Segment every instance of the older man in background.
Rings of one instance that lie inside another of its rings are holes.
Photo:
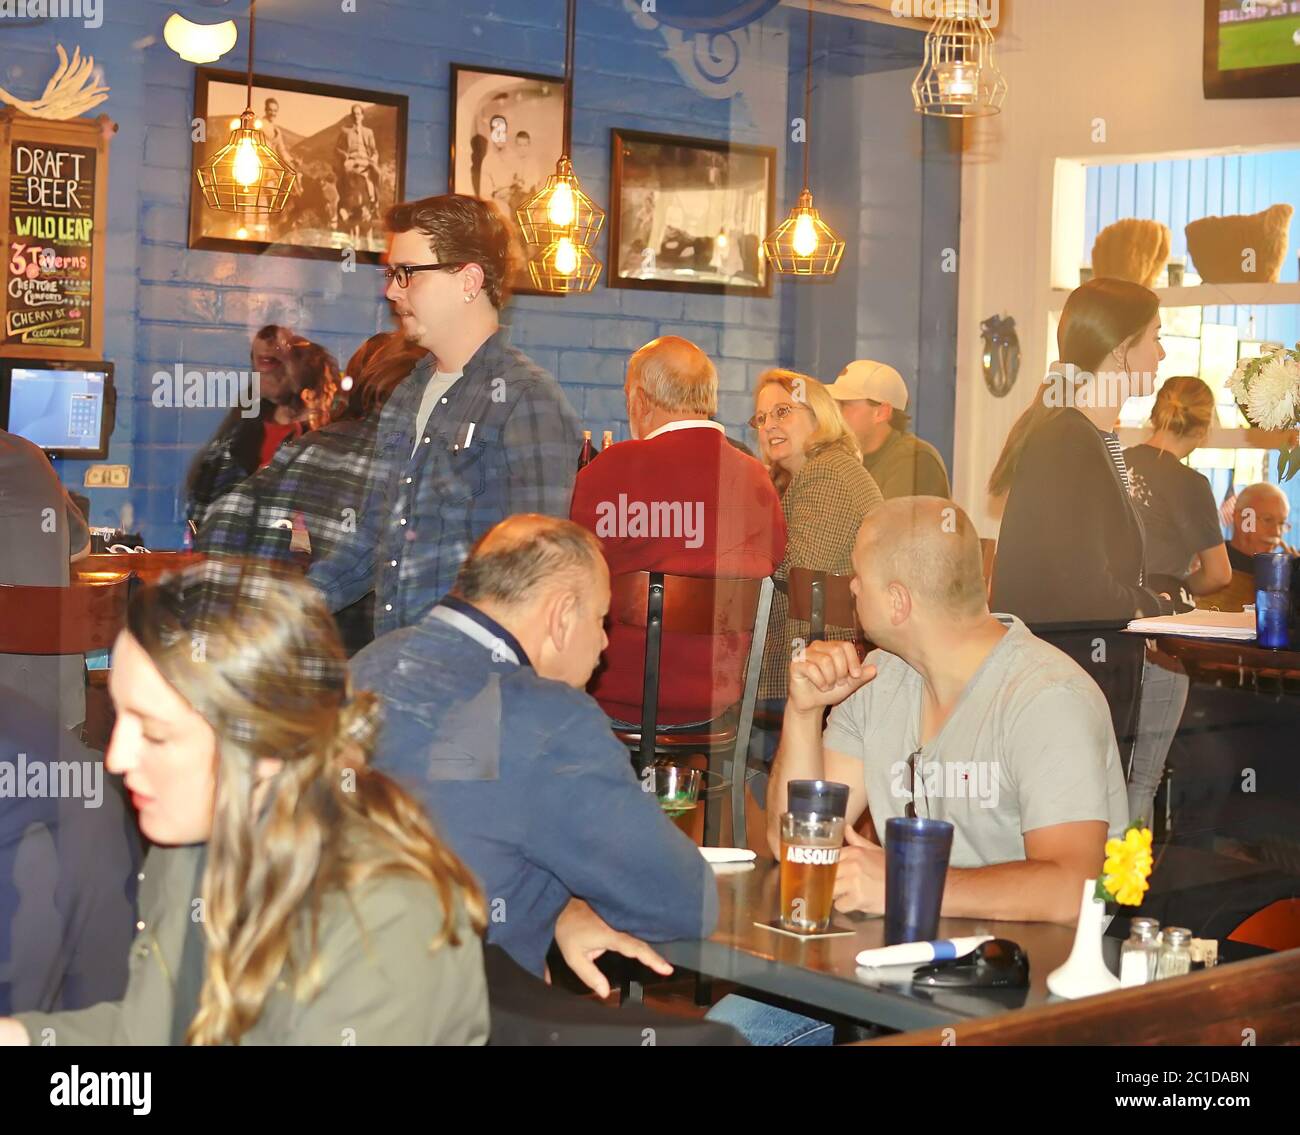
[[[625,388],[631,438],[607,450],[578,473],[570,518],[598,536],[611,577],[643,570],[706,578],[765,578],[773,572],[785,553],[786,527],[778,495],[761,463],[730,445],[722,427],[710,418],[717,410],[718,378],[713,364],[698,346],[682,338],[667,335],[642,346],[629,360]],[[749,647],[748,636],[719,637],[665,633],[662,640],[658,720],[669,725],[708,722],[740,700],[740,674]],[[640,721],[645,647],[644,628],[612,621],[604,665],[590,689],[610,717],[628,724]]]
[[[1299,553],[1282,539],[1289,528],[1289,500],[1277,485],[1260,481],[1246,487],[1236,496],[1232,535],[1227,544],[1228,559],[1232,570],[1231,581],[1222,589],[1197,597],[1197,605],[1202,608],[1241,612],[1245,604],[1255,603],[1254,556],[1281,550],[1295,558]]]

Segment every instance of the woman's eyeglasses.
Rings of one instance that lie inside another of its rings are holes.
[[[784,403],[776,406],[769,412],[758,412],[749,419],[747,424],[754,429],[761,429],[769,416],[776,424],[782,422],[799,407],[789,403]]]
[[[401,264],[382,267],[378,269],[384,275],[386,283],[390,283],[395,280],[400,288],[407,289],[412,274],[425,271],[444,271],[455,272],[465,267],[467,262],[448,262],[411,265]]]

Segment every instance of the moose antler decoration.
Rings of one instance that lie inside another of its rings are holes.
[[[94,60],[92,56],[81,57],[79,46],[75,48],[70,63],[63,46],[56,45],[60,66],[47,84],[40,98],[30,102],[19,99],[0,87],[0,101],[31,117],[58,120],[75,119],[107,99],[110,88],[101,84],[94,74]]]

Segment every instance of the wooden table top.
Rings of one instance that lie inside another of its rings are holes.
[[[1242,642],[1171,635],[1154,636],[1159,652],[1177,660],[1191,679],[1234,688],[1266,688],[1271,692],[1300,693],[1300,651],[1271,649],[1259,646],[1254,642]]]
[[[897,1029],[916,1029],[998,1014],[1047,1002],[1046,976],[1066,960],[1073,942],[1074,928],[1048,923],[1021,923],[945,918],[940,921],[939,937],[950,938],[987,934],[1017,942],[1026,952],[1030,962],[1029,990],[958,990],[914,989],[910,984],[914,966],[869,970],[858,967],[854,958],[860,950],[884,946],[884,920],[881,916],[835,915],[835,924],[853,929],[853,936],[803,939],[754,925],[777,917],[779,906],[779,871],[776,862],[762,858],[754,864],[716,868],[721,910],[717,929],[709,940],[656,944],[656,949],[675,965],[827,1011]],[[1113,967],[1116,963],[1120,944],[1116,938],[1103,940]]]

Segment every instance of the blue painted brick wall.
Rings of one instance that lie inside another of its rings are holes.
[[[175,366],[244,369],[251,332],[268,321],[289,323],[345,360],[364,338],[387,325],[376,277],[366,265],[351,274],[328,262],[188,250],[185,243],[192,174],[189,137],[194,66],[178,59],[161,41],[162,24],[173,9],[204,23],[229,13],[240,25],[240,44],[219,66],[242,68],[247,17],[189,0],[106,0],[97,30],[57,18],[37,27],[4,29],[0,85],[22,98],[37,95],[55,67],[54,43],[94,55],[113,94],[99,109],[120,126],[112,145],[104,307],[106,356],[117,364],[120,410],[108,460],[132,465],[130,490],[89,490],[94,524],[130,521],[155,547],[176,546],[182,533],[180,487],[196,447],[215,430],[223,411],[159,409],[150,403],[152,373]],[[259,9],[256,67],[265,74],[403,93],[409,98],[406,180],[408,198],[446,190],[450,63],[462,62],[560,74],[563,63],[563,0],[359,0],[357,14],[320,0],[277,0]],[[775,145],[785,173],[777,179],[777,215],[788,210],[799,179],[800,147],[785,145],[802,86],[802,13],[779,8],[737,36],[743,65],[755,68],[746,97],[706,98],[677,72],[661,31],[637,19],[628,0],[581,0],[576,48],[575,165],[596,199],[609,203],[609,132],[612,126]],[[770,300],[611,290],[565,299],[518,297],[506,312],[516,344],[557,375],[588,427],[626,437],[621,382],[627,353],[657,334],[692,337],[716,359],[721,379],[720,418],[734,435],[754,441],[744,426],[755,378],[767,365],[793,365],[813,355],[793,316],[797,284],[779,281]],[[843,308],[861,324],[849,339],[870,344],[873,334],[915,342],[920,314],[882,264],[863,264],[833,283],[852,298]],[[861,130],[874,111],[851,98],[826,106],[818,201],[827,216],[868,208],[891,171],[875,174],[869,160],[850,170],[836,168],[832,132]],[[826,18],[818,42],[833,46],[836,77],[893,67],[904,86],[919,36],[853,20]],[[66,482],[80,488],[85,463],[67,462],[60,468]],[[845,358],[821,372],[831,378]]]

